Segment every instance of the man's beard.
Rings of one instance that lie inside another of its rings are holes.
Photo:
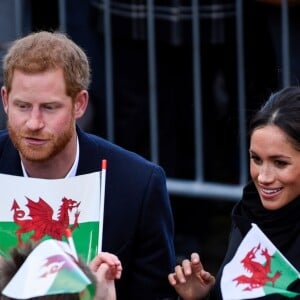
[[[69,126],[65,131],[60,133],[59,135],[55,135],[51,133],[42,133],[38,131],[23,130],[25,131],[15,130],[11,125],[8,119],[7,126],[9,131],[10,137],[13,143],[23,158],[29,161],[36,162],[41,162],[46,161],[54,157],[58,154],[63,151],[66,146],[70,141],[74,133],[74,126],[72,120],[69,125]],[[46,139],[47,143],[44,145],[34,145],[26,143],[24,137],[28,137]]]

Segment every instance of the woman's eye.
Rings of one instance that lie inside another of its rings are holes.
[[[288,163],[285,161],[280,160],[276,160],[275,163],[276,166],[279,167],[283,167],[287,165]]]
[[[258,164],[262,161],[261,160],[258,156],[252,155],[250,157],[251,161],[252,160],[257,164]]]

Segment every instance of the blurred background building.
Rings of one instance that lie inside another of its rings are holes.
[[[278,0],[94,0],[0,0],[0,52],[1,58],[11,41],[30,32],[43,29],[64,31],[86,50],[91,61],[93,80],[90,89],[90,105],[87,115],[79,123],[85,129],[102,136],[163,166],[166,172],[168,186],[175,218],[175,243],[178,261],[195,251],[199,251],[208,269],[215,272],[225,253],[232,206],[240,199],[242,188],[248,179],[248,148],[247,125],[252,114],[273,91],[284,86],[299,84],[300,69],[300,19],[298,1]],[[0,127],[5,128],[5,116],[0,109]]]

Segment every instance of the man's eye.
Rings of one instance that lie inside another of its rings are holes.
[[[28,105],[23,103],[20,103],[16,104],[17,107],[21,109],[25,109],[28,108]]]
[[[46,105],[43,107],[47,110],[52,110],[56,109],[56,106],[54,105]]]

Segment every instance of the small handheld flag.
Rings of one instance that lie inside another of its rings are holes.
[[[86,287],[92,283],[90,280],[80,268],[74,260],[72,255],[72,251],[66,242],[59,241],[52,239],[48,239],[37,245],[27,258],[18,271],[2,291],[2,294],[8,297],[19,299],[25,299],[48,295],[71,293],[79,293],[86,289]]]
[[[251,299],[261,297],[270,294],[280,294],[290,298],[295,297],[300,294],[287,290],[290,284],[299,278],[299,273],[264,234],[255,223],[244,238],[232,260],[224,267],[221,280],[221,289],[223,300],[228,300]]]
[[[0,234],[1,238],[0,251],[0,256],[7,257],[11,248],[20,246],[29,239],[35,242],[47,239],[65,240],[66,236],[66,230],[68,227],[71,231],[77,253],[85,262],[90,262],[98,253],[98,238],[102,242],[103,222],[103,206],[100,195],[100,178],[102,178],[101,171],[66,178],[58,179],[44,179],[0,174],[0,186],[1,192],[0,199],[1,203],[0,218]]]

